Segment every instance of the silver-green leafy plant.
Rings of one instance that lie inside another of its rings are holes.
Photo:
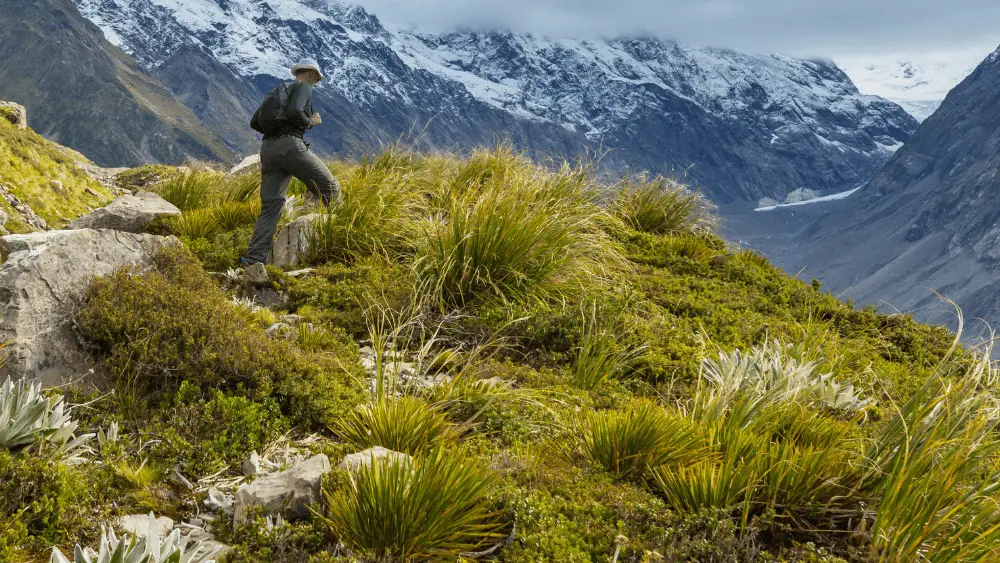
[[[773,405],[795,402],[840,412],[860,411],[872,403],[871,399],[864,399],[859,396],[850,382],[841,383],[834,381],[830,374],[818,373],[818,363],[811,361],[801,361],[792,357],[788,347],[777,341],[770,341],[745,353],[738,350],[728,353],[720,351],[718,359],[707,359],[703,361],[702,378],[712,387],[707,392],[703,391],[698,394],[701,401],[700,408],[718,409],[727,407],[739,398],[749,399],[758,403],[763,407],[765,403]]]
[[[58,548],[54,547],[49,563],[216,563],[212,558],[218,551],[219,547],[210,547],[199,541],[192,541],[186,536],[182,536],[179,529],[175,529],[165,537],[161,538],[156,516],[150,513],[148,527],[145,534],[134,538],[124,534],[120,539],[109,526],[103,529],[98,551],[77,545],[74,550],[73,559],[66,557]]]
[[[71,456],[94,435],[88,434],[74,437],[78,424],[71,417],[71,408],[67,407],[62,396],[54,397],[46,397],[42,392],[40,382],[31,382],[23,379],[15,382],[8,377],[0,390],[0,448],[8,450],[19,450],[40,441],[55,445],[59,454]]]

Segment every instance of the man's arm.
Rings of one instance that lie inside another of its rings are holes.
[[[311,127],[311,121],[310,116],[306,114],[305,109],[311,97],[312,87],[309,83],[303,82],[299,82],[299,84],[292,86],[295,90],[290,99],[287,111],[287,117],[290,123],[302,127],[307,128]]]

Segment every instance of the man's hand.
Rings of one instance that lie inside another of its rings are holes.
[[[310,120],[310,126],[313,127],[320,125],[322,121],[320,114],[316,112],[311,115]]]

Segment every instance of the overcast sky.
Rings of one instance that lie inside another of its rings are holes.
[[[1000,1],[994,0],[352,0],[368,8],[385,22],[416,25],[427,30],[445,31],[457,28],[501,28],[567,37],[645,33],[676,39],[685,44],[728,47],[752,52],[780,52],[800,56],[825,56],[880,55],[972,49],[990,51],[1000,44]]]

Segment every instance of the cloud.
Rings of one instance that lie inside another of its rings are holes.
[[[414,26],[433,31],[448,31],[456,29],[502,29],[565,37],[607,36],[645,34],[674,39],[686,44],[725,47],[757,52],[780,52],[802,56],[840,56],[918,52],[975,47],[988,51],[1000,44],[1000,3],[995,0],[771,0],[354,0],[387,22]]]

